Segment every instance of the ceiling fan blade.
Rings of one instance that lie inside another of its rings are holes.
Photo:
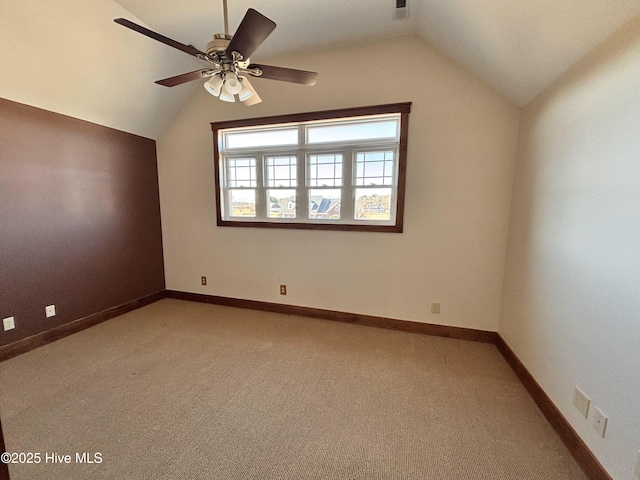
[[[250,7],[246,13],[238,28],[233,36],[231,41],[227,47],[227,51],[230,56],[233,51],[242,54],[244,59],[248,59],[270,34],[274,30],[276,26],[274,22]]]
[[[191,45],[186,45],[159,34],[123,18],[118,18],[113,21],[119,24],[144,35],[155,40],[194,56],[198,57],[203,56],[207,55]]]
[[[177,86],[178,85],[203,78],[208,77],[213,74],[217,70],[209,69],[202,69],[199,70],[164,79],[156,81],[155,83],[161,85],[169,87]]]
[[[252,106],[261,103],[262,101],[258,94],[256,93],[249,99],[244,101],[243,103],[247,106]]]
[[[248,69],[259,68],[263,73],[257,77],[262,78],[301,84],[312,86],[317,82],[318,73],[314,72],[287,68],[260,64],[250,64]]]

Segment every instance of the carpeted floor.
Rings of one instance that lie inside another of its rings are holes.
[[[491,479],[582,479],[586,478],[495,347],[490,345],[269,313],[165,299],[0,364],[0,407],[8,452],[40,452],[40,464],[10,465],[11,480],[94,479]],[[44,457],[52,454],[71,455],[71,464],[53,464]],[[102,463],[76,463],[76,452],[91,459]]]

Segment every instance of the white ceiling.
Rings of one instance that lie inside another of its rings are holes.
[[[152,81],[197,69],[202,63],[196,59],[113,23],[113,18],[124,17],[174,39],[204,49],[212,34],[223,31],[222,0],[59,0],[52,2],[37,0],[1,0],[0,8],[0,96],[156,139],[199,81],[173,88],[156,86]],[[275,21],[279,26],[252,57],[254,61],[276,64],[278,55],[362,43],[368,40],[417,33],[518,105],[525,104],[580,58],[640,12],[640,0],[408,0],[411,17],[407,20],[393,20],[392,15],[394,0],[228,0],[230,29],[233,34],[248,7],[254,8]],[[397,65],[381,51],[380,64],[372,66],[372,71],[400,72],[407,66]]]
[[[640,0],[426,0],[414,2],[421,6],[417,20],[417,33],[498,90],[519,106],[524,105],[576,62],[640,12]]]

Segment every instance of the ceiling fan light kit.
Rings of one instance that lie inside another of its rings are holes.
[[[235,95],[237,94],[240,101],[244,102],[254,96],[256,92],[252,89],[248,80],[243,76],[238,77],[232,72],[227,72],[224,76],[221,74],[213,74],[208,81],[204,83],[204,88],[212,95],[218,97],[222,100],[228,102],[235,102]]]
[[[122,18],[116,18],[115,22],[148,37],[182,51],[210,64],[207,68],[154,82],[160,85],[171,87],[202,78],[209,78],[203,85],[207,92],[225,102],[235,102],[235,95],[246,105],[254,105],[262,101],[248,79],[249,76],[314,86],[319,75],[315,72],[251,63],[249,58],[276,27],[275,23],[255,10],[250,8],[246,13],[233,37],[228,34],[227,1],[223,0],[225,29],[225,34],[215,34],[207,46],[205,54],[192,45],[183,44]]]

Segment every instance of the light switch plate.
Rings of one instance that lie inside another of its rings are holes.
[[[576,407],[582,414],[586,419],[588,416],[590,402],[590,399],[586,395],[578,386],[575,386],[574,396],[573,403]]]
[[[50,306],[46,306],[45,309],[46,317],[48,318],[52,317],[56,315],[55,306],[56,305],[48,305]]]

